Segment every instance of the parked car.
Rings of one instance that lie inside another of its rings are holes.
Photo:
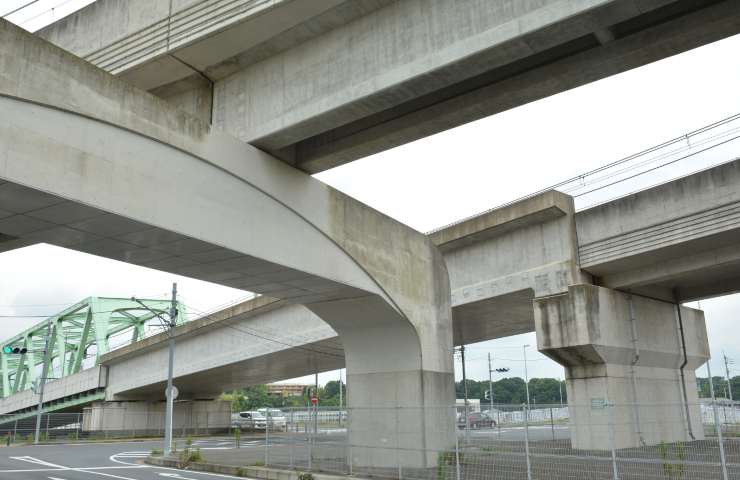
[[[274,430],[287,431],[287,419],[284,413],[280,409],[272,408],[261,408],[257,411],[267,418],[270,426],[270,430]]]
[[[490,428],[496,426],[496,422],[489,416],[484,413],[478,412],[469,412],[468,417],[467,424],[464,415],[460,415],[458,419],[458,428],[464,428],[467,426],[472,429],[486,428]]]
[[[267,423],[267,419],[265,415],[258,411],[243,411],[232,415],[232,428],[239,428],[242,430],[265,430]]]

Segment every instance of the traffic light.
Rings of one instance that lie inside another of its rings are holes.
[[[490,390],[486,390],[484,394],[484,399],[486,400],[490,400]]]
[[[6,354],[26,354],[28,350],[24,347],[20,347],[16,346],[7,345],[3,347],[3,353]]]
[[[501,368],[496,368],[495,371],[500,373],[504,373],[509,371],[509,368],[503,367]]]

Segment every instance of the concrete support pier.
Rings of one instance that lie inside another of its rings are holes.
[[[696,389],[695,371],[710,357],[703,311],[693,309],[592,285],[573,285],[566,294],[534,300],[535,322],[539,350],[565,367],[571,422],[571,439],[573,448],[596,449],[609,449],[611,445],[610,423],[614,424],[615,448],[637,447],[665,442],[689,441],[704,438]],[[608,403],[616,406],[607,409]]]

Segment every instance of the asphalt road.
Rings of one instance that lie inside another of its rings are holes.
[[[0,448],[0,480],[92,480],[96,479],[141,480],[215,480],[235,477],[224,475],[190,472],[147,465],[141,463],[153,448],[161,449],[162,441],[139,442],[42,445],[38,446],[17,446]],[[233,442],[227,438],[197,439],[194,444],[205,452],[209,449],[218,449],[227,448]],[[256,440],[242,437],[243,442],[253,442]],[[242,447],[250,448],[248,443]]]

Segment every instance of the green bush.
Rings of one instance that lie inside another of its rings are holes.
[[[673,453],[670,447],[671,446],[662,441],[658,446],[658,451],[663,461],[663,473],[670,479],[675,479],[679,480],[684,478],[685,468],[684,462],[686,458],[685,446],[683,442],[676,442]],[[675,454],[675,459],[680,463],[671,463],[673,459],[672,453]]]
[[[246,477],[247,475],[246,471],[243,467],[239,467],[236,471],[236,476],[241,477]]]
[[[307,472],[303,472],[298,475],[298,480],[314,480],[314,478],[312,474]]]
[[[155,448],[150,451],[150,456],[161,456],[163,455],[163,451]]]
[[[265,465],[264,461],[258,460],[259,461],[255,461],[252,465],[253,466],[261,467],[265,466]]]

